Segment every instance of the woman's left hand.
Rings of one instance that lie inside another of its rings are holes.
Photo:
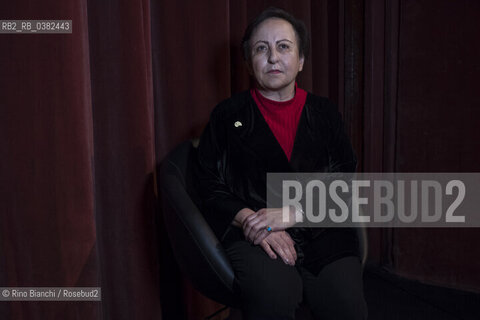
[[[256,245],[268,236],[271,231],[275,231],[284,230],[295,225],[295,209],[286,208],[288,216],[288,220],[283,218],[283,208],[263,208],[252,214],[245,219],[242,226],[246,239]]]

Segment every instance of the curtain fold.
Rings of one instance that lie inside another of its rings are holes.
[[[48,19],[52,16],[74,20],[76,31],[70,35],[28,35],[6,34],[0,35],[0,135],[3,140],[0,144],[1,198],[0,238],[1,274],[2,286],[98,286],[94,213],[94,197],[92,112],[91,105],[86,6],[85,2],[61,4],[56,1],[45,1],[42,6],[25,3],[1,3],[2,19]],[[42,302],[1,303],[0,310],[3,319],[38,319],[62,317],[73,318],[80,314],[88,318],[98,318],[100,309],[95,305],[84,305],[61,302],[55,304]]]
[[[100,1],[88,1],[92,97],[94,138],[95,194],[95,204],[98,252],[103,297],[102,301],[103,317],[109,319],[137,319],[160,317],[160,302],[158,298],[158,264],[154,214],[155,202],[153,183],[153,173],[155,165],[153,120],[153,99],[151,73],[151,58],[149,1],[138,0],[126,2]]]
[[[83,1],[67,2],[48,0],[41,3],[22,1],[0,4],[1,19],[72,19],[73,34],[0,34],[0,132],[2,139],[0,146],[0,207],[0,286],[18,287],[27,286],[97,286],[102,288],[102,302],[12,302],[0,304],[0,318],[5,319],[133,319],[160,318],[157,242],[155,228],[155,203],[153,173],[155,164],[152,77],[151,66],[150,1],[108,2]]]

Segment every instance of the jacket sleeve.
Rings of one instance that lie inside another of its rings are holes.
[[[228,184],[226,177],[226,140],[226,131],[220,116],[213,110],[210,120],[201,136],[197,154],[198,156],[196,175],[197,188],[201,199],[203,214],[216,235],[221,239],[224,235],[238,211],[249,206],[232,192],[232,188]]]

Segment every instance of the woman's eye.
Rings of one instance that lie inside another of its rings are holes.
[[[259,46],[255,48],[255,52],[259,53],[261,52],[265,52],[267,49],[267,47],[263,45],[261,46]]]
[[[281,44],[279,44],[279,48],[282,50],[287,50],[291,47],[287,44],[283,43]]]

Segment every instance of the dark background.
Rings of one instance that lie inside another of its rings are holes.
[[[476,0],[414,0],[222,1],[218,0],[190,1],[71,1],[47,0],[40,2],[20,0],[0,2],[0,19],[73,19],[73,34],[0,34],[0,286],[102,286],[102,302],[20,302],[0,303],[0,319],[161,319],[176,313],[175,318],[199,319],[221,307],[196,293],[181,276],[173,260],[162,222],[155,179],[155,167],[176,144],[200,134],[207,121],[210,112],[219,101],[250,86],[240,55],[240,39],[249,20],[269,5],[281,6],[305,21],[312,34],[311,56],[298,80],[300,86],[316,94],[327,96],[338,104],[359,159],[361,172],[479,172],[480,163],[480,41],[480,2]],[[369,264],[384,267],[393,273],[432,284],[480,292],[480,232],[476,229],[371,229]]]

